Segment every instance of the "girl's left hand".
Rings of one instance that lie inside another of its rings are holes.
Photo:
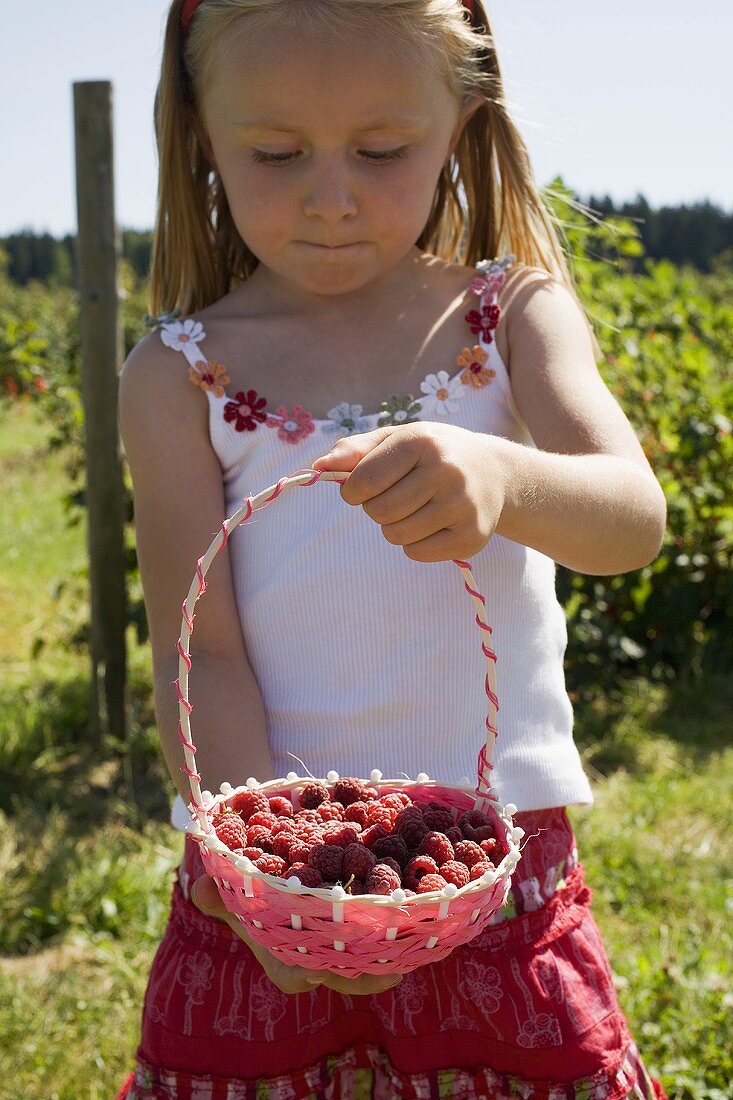
[[[471,557],[483,548],[496,530],[504,504],[508,473],[502,440],[451,425],[422,422],[413,424],[380,428],[367,433],[341,438],[329,453],[312,463],[315,470],[340,470],[351,474],[341,488],[341,495],[348,504],[361,505],[368,516],[381,526],[386,541],[401,546],[407,557],[418,562],[433,562]]]

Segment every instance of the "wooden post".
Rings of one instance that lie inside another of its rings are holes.
[[[108,81],[74,83],[77,209],[78,219],[77,250],[87,482],[86,490],[91,597],[91,651],[92,673],[90,718],[92,741],[98,748],[103,731],[121,737],[125,734],[126,608],[123,478],[117,414],[118,376],[123,357],[123,338],[119,303],[118,272],[121,249],[120,234],[115,222],[113,154],[112,84]]]

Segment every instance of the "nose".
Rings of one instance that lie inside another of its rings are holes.
[[[329,157],[314,165],[303,200],[303,207],[305,215],[310,218],[319,218],[328,223],[333,224],[355,216],[358,208],[354,189],[348,168],[339,158]]]

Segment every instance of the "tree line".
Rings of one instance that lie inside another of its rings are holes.
[[[638,228],[645,256],[655,260],[667,259],[678,265],[688,265],[708,274],[720,263],[733,263],[733,212],[728,213],[707,200],[690,205],[666,206],[653,210],[642,193],[635,200],[618,205],[607,195],[602,197],[591,195],[588,200],[573,196],[602,218],[621,218],[632,221]],[[23,229],[0,238],[0,246],[8,255],[8,277],[19,286],[34,280],[65,286],[74,285],[74,262],[75,235],[69,234],[59,238],[49,233],[39,233],[29,229]],[[149,274],[152,245],[152,231],[127,228],[122,231],[123,256],[139,279],[144,279]],[[630,264],[641,273],[644,261],[641,256]]]

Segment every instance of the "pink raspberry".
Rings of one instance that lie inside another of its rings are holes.
[[[366,880],[376,861],[375,855],[361,843],[354,843],[347,846],[344,850],[342,873],[345,880],[353,875],[358,879]]]
[[[420,842],[418,849],[418,854],[425,854],[431,856],[435,861],[439,868],[446,862],[454,859],[454,850],[452,844],[442,832],[432,831],[426,834]]]
[[[458,826],[454,825],[453,827],[445,831],[447,837],[453,845],[454,847],[464,839],[462,832]]]
[[[281,876],[288,866],[285,860],[273,854],[266,853],[255,862],[255,866],[261,871],[276,876]]]
[[[370,802],[367,808],[367,817],[370,824],[379,824],[383,826],[387,832],[391,832],[394,826],[396,820],[397,814],[395,810],[385,806],[379,802]]]
[[[455,825],[454,818],[450,810],[444,807],[431,803],[429,807],[424,811],[423,820],[430,830],[445,833]]]
[[[306,784],[302,787],[299,793],[299,798],[300,806],[309,809],[314,809],[322,803],[329,800],[329,792],[327,787],[321,782],[316,781]]]
[[[482,874],[486,872],[495,870],[494,864],[488,860],[479,860],[470,868],[470,879],[475,880],[481,878]]]
[[[499,842],[495,837],[482,840],[479,844],[480,847],[490,861],[496,864],[500,862],[504,853]]]
[[[295,817],[295,820],[303,824],[322,824],[322,819],[316,809],[305,809],[298,811]]]
[[[469,870],[478,862],[485,859],[485,854],[481,849],[477,843],[469,840],[464,840],[456,845],[454,852],[455,859],[465,865]]]
[[[295,819],[284,816],[277,817],[271,829],[271,835],[274,837],[284,832],[294,834],[296,830],[296,824]]]
[[[268,811],[256,811],[248,820],[248,826],[261,825],[266,827],[270,832],[277,820],[276,815]]]
[[[408,850],[403,838],[395,834],[391,834],[375,841],[371,847],[376,858],[380,860],[386,857],[390,857],[403,867],[408,862]]]
[[[411,800],[407,794],[403,792],[391,792],[380,797],[379,801],[381,805],[387,806],[389,808],[395,809],[399,812],[407,806],[412,804]]]
[[[260,858],[264,853],[262,849],[258,847],[248,846],[240,850],[239,849],[241,855],[248,858],[253,862]]]
[[[354,822],[344,823],[340,822],[330,822],[325,828],[323,834],[323,838],[326,844],[331,845],[336,845],[344,848],[351,844],[356,843],[359,837],[358,825]]]
[[[290,866],[283,877],[286,879],[293,876],[298,878],[303,886],[314,888],[321,886],[323,881],[321,874],[316,868],[303,863],[297,863]]]
[[[228,805],[247,822],[253,813],[260,811],[269,811],[269,802],[267,797],[263,792],[249,789],[247,789],[232,796],[228,801]]]
[[[431,857],[424,855],[419,855],[410,860],[405,868],[404,877],[405,884],[412,889],[417,889],[421,878],[425,875],[437,875],[439,868],[435,862]]]
[[[361,780],[354,778],[341,778],[334,783],[333,792],[333,799],[341,803],[344,807],[348,806],[357,801],[363,800],[365,791],[366,784]]]
[[[468,869],[464,864],[455,860],[451,860],[444,863],[440,866],[440,873],[447,883],[453,883],[456,887],[460,888],[466,885],[470,880],[470,874]]]
[[[429,829],[422,819],[413,818],[405,821],[396,827],[396,834],[402,837],[408,849],[411,851],[417,850],[424,837],[429,834]]]
[[[343,820],[344,816],[344,807],[339,801],[331,802],[322,802],[316,811],[321,819],[324,821],[339,820]]]
[[[270,811],[278,817],[285,817],[292,818],[294,812],[292,803],[290,799],[284,796],[276,796],[268,797]]]
[[[369,893],[380,895],[389,895],[394,890],[400,888],[401,884],[399,873],[383,863],[377,863],[370,873],[366,883],[366,887]]]
[[[366,801],[378,800],[379,796],[379,791],[375,787],[371,786],[365,786],[363,798]]]
[[[397,872],[401,881],[402,875],[402,869],[399,863],[391,857],[387,856],[381,858],[376,862],[387,865]]]
[[[441,874],[426,874],[418,881],[417,894],[427,893],[432,891],[444,889],[447,883]]]
[[[290,862],[290,855],[293,845],[297,843],[295,834],[287,832],[282,832],[272,838],[272,853]]]
[[[314,838],[310,840],[300,839],[294,840],[289,850],[289,857],[292,863],[300,862],[307,863],[311,853],[318,845],[321,841]]]
[[[374,843],[378,840],[387,836],[388,832],[381,823],[376,823],[366,828],[361,835],[361,841],[368,848],[373,849]]]
[[[247,826],[247,844],[262,848],[267,853],[272,853],[272,840],[268,829],[262,825]]]
[[[236,848],[244,848],[248,842],[247,831],[246,827],[240,816],[236,812],[227,811],[214,817],[214,826],[217,837],[232,851]]]
[[[323,877],[324,881],[334,883],[341,878],[343,861],[343,850],[340,846],[333,844],[320,844],[313,849],[308,858],[309,864],[319,870]]]
[[[366,828],[370,822],[368,815],[367,802],[359,800],[349,805],[344,812],[344,820],[351,821],[355,821],[363,827],[361,828]]]

